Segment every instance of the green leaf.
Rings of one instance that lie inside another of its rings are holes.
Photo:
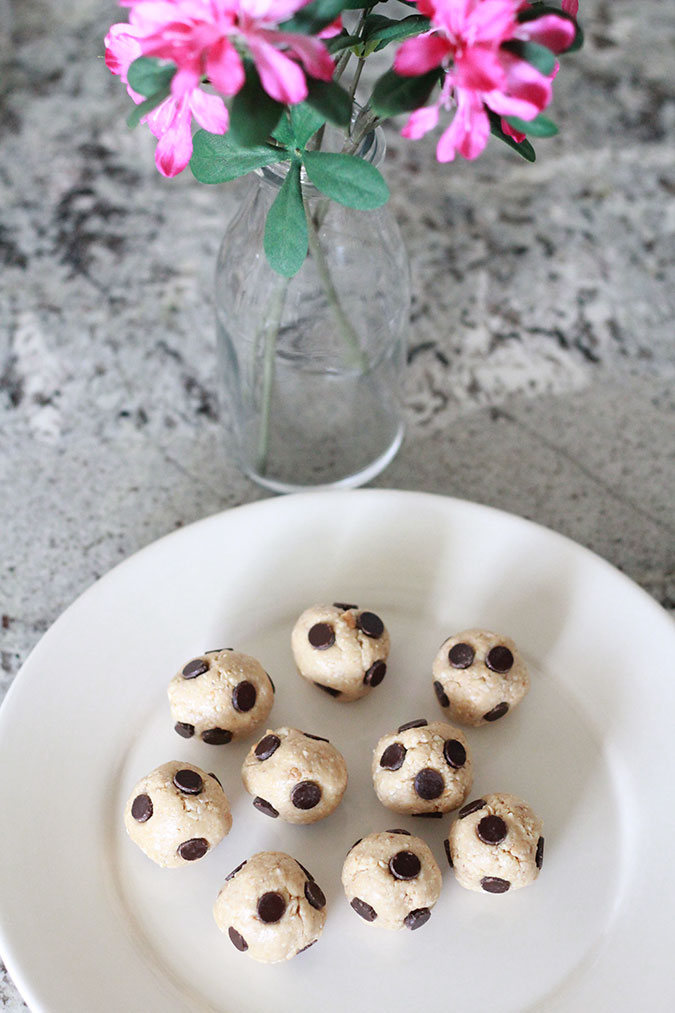
[[[548,48],[538,43],[513,39],[502,44],[502,48],[512,53],[533,66],[543,74],[549,75],[554,71],[557,60],[555,54]]]
[[[267,215],[264,236],[264,250],[271,267],[282,276],[290,278],[301,268],[306,258],[308,246],[308,226],[302,198],[300,178],[300,160],[294,159],[276,198]]]
[[[291,107],[290,113],[294,147],[303,148],[307,142],[325,122],[326,118],[318,112],[307,102],[303,102]]]
[[[582,27],[576,18],[564,11],[555,7],[548,5],[542,3],[528,9],[521,10],[517,15],[517,19],[521,24],[538,18],[547,14],[552,14],[572,21],[576,29],[575,37],[572,43],[565,53],[571,53],[577,51],[582,48],[584,41],[584,35]]]
[[[491,134],[499,139],[510,147],[529,162],[534,162],[536,158],[535,150],[529,141],[526,139],[519,143],[513,138],[506,134],[501,127],[501,117],[488,109],[487,111],[489,119]]]
[[[129,86],[135,91],[145,97],[153,97],[159,92],[170,87],[171,81],[177,70],[176,64],[152,57],[146,57],[142,56],[133,61],[129,67],[127,78]]]
[[[246,81],[244,85],[234,97],[230,109],[230,133],[237,144],[243,147],[259,145],[267,140],[277,126],[285,107],[271,98],[264,90],[257,72],[252,62],[247,60],[245,64]]]
[[[375,14],[369,14],[365,20],[364,27],[364,37],[368,42],[379,41],[378,49],[382,49],[386,45],[392,42],[399,41],[418,35],[430,29],[431,25],[429,18],[419,15],[411,15],[405,18],[398,20]]]
[[[158,106],[164,99],[170,95],[171,91],[170,86],[157,92],[135,107],[126,119],[127,125],[131,128],[135,128],[140,122],[141,118]]]
[[[376,83],[371,100],[373,108],[378,116],[390,116],[412,111],[425,104],[436,84],[442,78],[442,71],[435,69],[423,75],[412,77],[403,77],[390,70],[380,77]]]
[[[342,34],[323,40],[330,54],[334,54],[345,49],[360,46],[361,40],[358,36],[354,36],[346,34]]]
[[[279,26],[281,31],[305,34],[316,34],[333,22],[342,11],[357,9],[373,5],[369,0],[312,0],[314,1],[299,9],[293,17]]]
[[[350,154],[305,151],[303,158],[308,178],[322,193],[341,204],[361,210],[369,210],[382,206],[389,199],[389,189],[383,177],[377,168],[364,160]]]
[[[335,82],[308,78],[308,96],[305,102],[326,120],[340,127],[345,127],[350,124],[352,113],[352,102],[347,92]]]
[[[285,112],[272,132],[272,137],[285,148],[295,147],[295,139],[294,134],[288,114]]]
[[[288,159],[289,155],[286,151],[267,145],[252,147],[240,147],[229,134],[215,135],[203,130],[198,130],[193,137],[193,153],[190,162],[190,169],[197,180],[204,183],[213,184],[229,181],[244,175],[258,168]]]
[[[526,121],[514,116],[509,116],[505,117],[506,121],[517,131],[528,134],[535,137],[547,138],[558,134],[558,128],[555,123],[544,115],[540,114],[531,121]]]

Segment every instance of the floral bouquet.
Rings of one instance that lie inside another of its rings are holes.
[[[364,137],[387,118],[407,113],[402,135],[414,141],[441,127],[436,147],[439,162],[477,158],[493,134],[531,162],[536,157],[530,139],[554,136],[558,128],[543,112],[550,104],[559,55],[579,48],[583,37],[576,19],[578,0],[562,0],[562,9],[523,0],[394,0],[401,8],[400,18],[378,13],[373,0],[119,0],[129,11],[129,22],[114,24],[105,39],[107,67],[121,78],[136,106],[127,121],[132,126],[145,122],[157,139],[155,162],[163,176],[175,176],[189,165],[195,177],[206,184],[228,181],[273,164],[288,162],[286,177],[267,216],[264,238],[265,257],[277,273],[290,279],[301,269],[308,252],[308,220],[301,182],[306,178],[325,198],[355,209],[375,209],[388,201],[389,189],[377,168],[355,154]],[[371,54],[392,46],[393,64],[377,80],[368,98],[360,106],[354,101],[364,67]],[[322,150],[327,123],[343,131],[341,151]],[[192,119],[201,127],[193,136]]]

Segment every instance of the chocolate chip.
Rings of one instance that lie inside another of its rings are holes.
[[[305,867],[296,859],[296,863],[307,877],[309,879],[313,881],[315,877],[311,874],[307,868]]]
[[[431,768],[424,768],[416,774],[414,781],[414,789],[418,796],[426,800],[432,800],[438,798],[443,792],[445,787],[445,783],[441,774],[437,771]]]
[[[410,814],[415,818],[440,819],[445,815],[441,812],[437,812],[423,812]]]
[[[513,667],[514,659],[512,652],[505,646],[499,645],[492,648],[487,655],[486,660],[486,664],[488,668],[497,673],[503,674],[509,671]]]
[[[368,922],[373,922],[378,916],[374,908],[356,896],[351,902],[351,906],[358,915]]]
[[[305,946],[296,952],[296,956],[303,952],[304,952],[312,946],[318,941],[318,939],[314,939]]]
[[[220,780],[215,773],[211,772],[210,771],[208,776],[209,776],[213,778],[218,784],[221,788],[222,790],[222,784]]]
[[[287,906],[284,897],[279,893],[275,891],[270,891],[263,894],[259,899],[257,905],[257,910],[258,916],[264,923],[276,923],[282,918]]]
[[[416,878],[419,874],[421,870],[421,863],[417,855],[409,851],[401,851],[394,855],[389,862],[389,869],[394,878],[401,880],[408,880]]]
[[[374,687],[378,686],[383,680],[386,674],[387,668],[384,661],[378,660],[372,664],[366,672],[363,680],[364,684]]]
[[[439,681],[434,681],[433,685],[436,695],[441,706],[445,708],[449,707],[450,701],[442,685]]]
[[[444,842],[444,847],[448,863],[451,869],[454,867],[450,848],[449,840],[445,839]]]
[[[509,881],[498,877],[483,877],[480,882],[481,886],[483,890],[490,893],[499,894],[507,892],[511,885]]]
[[[302,733],[308,738],[319,741],[329,742],[329,739],[320,736],[305,732]]]
[[[465,805],[459,809],[458,818],[462,819],[471,814],[485,807],[486,803],[484,799],[477,799]]]
[[[405,829],[395,828],[396,829],[391,829],[386,832],[391,833],[392,833],[411,836],[410,831],[409,831]]]
[[[182,793],[192,795],[198,795],[203,791],[204,783],[200,774],[190,769],[180,769],[174,774],[173,783]]]
[[[466,762],[466,751],[462,743],[455,739],[449,739],[444,741],[443,755],[449,765],[454,768],[461,768]]]
[[[291,801],[295,808],[302,810],[308,810],[313,808],[320,802],[322,793],[320,786],[316,782],[309,780],[304,780],[295,785],[290,794]]]
[[[254,685],[250,682],[245,680],[237,684],[232,694],[232,702],[235,710],[242,713],[250,711],[255,705],[257,696],[257,692]]]
[[[195,729],[194,725],[187,723],[181,722],[177,722],[174,726],[175,731],[181,736],[185,738],[189,738],[195,735]]]
[[[230,939],[233,944],[239,951],[244,952],[248,949],[248,944],[241,934],[236,931],[231,925],[228,929],[228,934]]]
[[[426,719],[416,719],[402,725],[396,730],[400,733],[409,729],[421,727],[426,726],[428,723]]]
[[[259,741],[254,750],[255,756],[261,761],[267,760],[278,749],[281,744],[280,738],[274,734],[268,734]]]
[[[475,657],[475,652],[472,646],[466,643],[457,643],[448,651],[448,659],[452,667],[459,669],[465,669],[471,666]]]
[[[543,864],[544,850],[544,837],[540,836],[538,840],[535,859],[536,867],[541,870]]]
[[[335,642],[335,634],[333,628],[327,623],[322,622],[313,625],[308,632],[308,639],[313,648],[320,650],[324,650],[330,648]]]
[[[341,602],[334,602],[333,607],[337,608],[343,611],[352,610],[358,609],[358,605]]]
[[[253,806],[262,813],[273,818],[277,818],[279,814],[277,810],[266,800],[258,796],[253,799]]]
[[[195,678],[209,670],[209,663],[201,659],[194,659],[185,665],[182,671],[182,676],[186,679],[191,679]]]
[[[392,771],[399,770],[405,759],[407,751],[403,743],[395,742],[386,747],[380,759],[379,764],[382,768]]]
[[[494,845],[501,843],[505,838],[507,834],[507,826],[504,820],[500,817],[496,815],[487,815],[480,820],[476,828],[476,832],[480,840],[487,844]]]
[[[351,846],[348,852],[348,853],[356,847],[363,839],[364,838],[360,838]]]
[[[218,654],[224,651],[231,651],[234,649],[230,647],[215,649],[211,649],[203,652],[205,654]]]
[[[194,861],[200,859],[208,852],[209,848],[208,841],[204,838],[192,838],[180,844],[177,850],[178,854],[186,861]]]
[[[225,881],[229,881],[247,864],[247,860],[245,860],[241,863],[227,875]]]
[[[334,697],[339,697],[342,692],[334,688],[319,683],[315,683],[316,686],[321,689],[325,692]]]
[[[405,917],[404,922],[405,926],[411,930],[416,930],[427,922],[431,916],[431,912],[429,908],[423,907],[412,911]]]
[[[326,898],[320,887],[312,880],[308,880],[305,884],[304,891],[306,899],[313,908],[320,910],[326,905]]]
[[[132,816],[138,823],[143,823],[149,820],[153,814],[153,804],[150,798],[147,794],[139,794],[133,801],[131,809]]]
[[[271,686],[273,693],[276,693],[276,690],[275,685],[269,673],[264,673],[266,674]]]
[[[380,638],[384,631],[384,625],[379,616],[372,612],[364,611],[357,616],[356,623],[357,627],[367,636],[374,639]]]
[[[211,744],[228,744],[232,739],[232,732],[228,730],[217,727],[205,730],[201,735],[201,739],[206,743]]]
[[[509,709],[509,705],[507,702],[503,701],[488,712],[483,715],[483,719],[490,722],[497,720],[506,714]]]

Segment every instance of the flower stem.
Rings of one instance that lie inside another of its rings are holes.
[[[269,433],[272,391],[274,380],[276,348],[276,342],[280,327],[283,310],[290,279],[278,275],[278,284],[272,295],[264,329],[263,380],[256,466],[257,474],[264,476],[267,470],[269,451]]]

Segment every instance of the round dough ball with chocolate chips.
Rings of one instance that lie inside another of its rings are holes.
[[[310,872],[291,856],[280,852],[259,852],[244,862],[229,874],[217,897],[213,911],[218,928],[227,935],[236,949],[263,963],[275,963],[290,959],[313,945],[323,931],[326,915],[326,897]]]
[[[424,841],[411,835],[405,830],[392,830],[372,834],[356,843],[349,852],[343,866],[342,882],[348,902],[356,913],[364,920],[382,928],[394,930],[419,928],[429,920],[432,908],[439,898],[442,880],[440,871],[431,851]]]
[[[428,723],[424,718],[401,725],[396,733],[387,734],[380,739],[373,752],[372,767],[373,784],[379,800],[386,807],[400,813],[423,816],[439,816],[460,806],[470,791],[473,779],[472,764],[469,748],[463,733],[453,726],[443,722]]]
[[[229,833],[232,823],[229,802],[216,776],[186,762],[174,761],[162,765],[138,782],[128,799],[124,814],[125,827],[129,836],[149,858],[162,867],[171,868],[189,864],[201,859]]]
[[[343,756],[327,739],[292,728],[283,727],[267,733],[249,752],[242,767],[242,780],[247,791],[254,796],[253,805],[265,814],[291,823],[304,824],[317,822],[332,813],[339,804],[345,792],[348,778],[347,769]]]
[[[527,694],[530,684],[527,668],[513,641],[508,637],[478,629],[469,629],[449,638],[443,643],[433,663],[434,690],[441,706],[450,718],[466,724],[475,726],[498,720],[517,705]]]
[[[470,890],[491,893],[503,893],[526,886],[536,879],[543,864],[544,844],[541,821],[526,802],[514,795],[494,792],[463,806],[451,827],[446,845],[446,855],[460,885]]]
[[[390,644],[388,632],[378,614],[346,603],[335,603],[331,605],[315,605],[304,611],[298,619],[292,632],[291,647],[299,674],[339,700],[352,701],[361,698],[384,680]]]
[[[256,659],[243,653],[228,649],[203,653],[187,662],[171,681],[168,688],[169,701],[176,732],[184,738],[195,736],[210,744],[224,744],[236,739],[247,737],[268,719],[274,700],[274,688],[270,677]]]

